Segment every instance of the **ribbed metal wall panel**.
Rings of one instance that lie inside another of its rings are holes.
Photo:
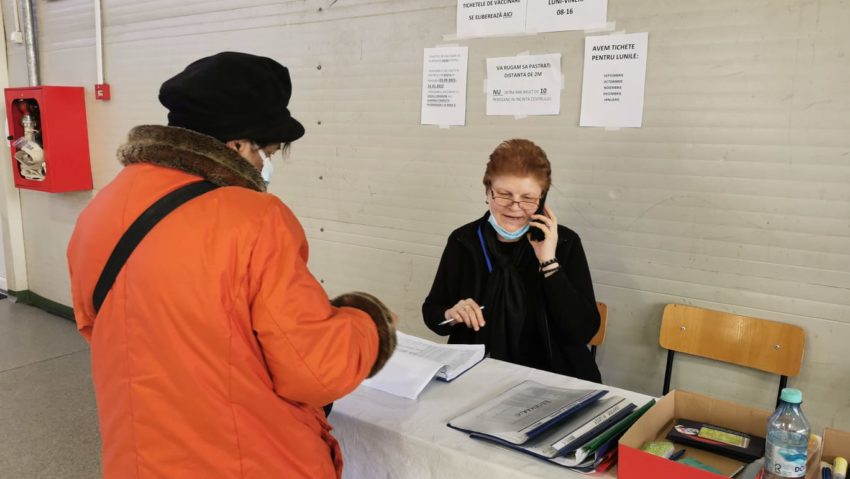
[[[682,302],[802,325],[808,335],[804,368],[790,384],[804,388],[808,413],[818,426],[850,427],[850,365],[846,350],[850,329],[850,79],[850,3],[839,0],[715,1],[609,0],[609,20],[627,32],[648,31],[650,40],[643,128],[612,131],[578,128],[584,35],[581,31],[456,42],[470,47],[467,126],[448,129],[419,126],[422,49],[451,41],[456,2],[443,0],[201,1],[104,1],[106,67],[114,98],[110,103],[94,102],[93,2],[64,0],[38,3],[44,83],[87,86],[95,187],[102,187],[120,169],[113,156],[130,126],[164,121],[165,111],[155,100],[159,84],[198,57],[226,49],[273,56],[291,68],[295,89],[291,109],[309,131],[277,171],[272,189],[298,213],[311,240],[311,269],[332,294],[353,289],[370,291],[385,299],[400,315],[404,330],[428,337],[419,313],[449,231],[484,212],[481,178],[487,155],[503,138],[530,137],[548,152],[554,168],[554,189],[549,200],[562,222],[579,232],[585,242],[598,299],[609,303],[609,335],[598,356],[606,383],[659,395],[665,354],[656,346],[661,309],[666,302]],[[484,59],[523,53],[563,53],[562,115],[516,119],[484,116]],[[23,198],[31,289],[60,302],[70,302],[63,252],[76,216],[92,195],[86,193],[54,196],[24,191]],[[682,357],[675,370],[674,385],[771,407],[776,378]],[[21,86],[26,81],[22,47],[8,44],[11,79]],[[3,0],[6,30],[11,31],[10,1]]]

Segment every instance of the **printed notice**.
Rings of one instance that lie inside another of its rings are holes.
[[[525,32],[527,0],[458,0],[457,9],[457,38],[463,38],[482,37],[500,35],[520,34]],[[531,0],[536,2],[545,0]]]
[[[604,27],[607,23],[607,6],[608,0],[531,0],[528,6],[526,26],[527,33],[579,30]]]
[[[640,127],[642,123],[648,42],[648,33],[634,33],[636,34],[592,36],[586,38],[580,126],[611,127]]]
[[[438,125],[465,125],[468,47],[445,47],[441,48],[424,48],[424,55],[422,89],[421,124]]]
[[[562,84],[561,67],[561,53],[540,55],[493,58],[487,58],[487,96],[486,111],[487,115],[511,115],[515,116],[532,115],[557,115],[560,111],[560,97]]]

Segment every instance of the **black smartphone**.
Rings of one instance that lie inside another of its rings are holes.
[[[532,225],[529,229],[530,239],[533,241],[543,241],[545,238],[544,232]],[[540,199],[538,207],[534,214],[541,215],[545,215],[544,209],[546,198],[548,191],[544,192]],[[541,222],[532,220],[534,222],[538,224],[542,224]]]

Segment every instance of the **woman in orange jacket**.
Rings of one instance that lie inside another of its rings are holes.
[[[92,365],[103,446],[103,477],[116,479],[179,478],[340,478],[343,459],[321,407],[351,392],[365,378],[376,373],[391,355],[396,340],[392,315],[380,301],[364,293],[346,294],[331,301],[307,268],[308,248],[303,229],[291,211],[275,196],[265,193],[272,153],[302,136],[305,130],[287,111],[291,88],[288,70],[272,59],[228,52],[199,60],[162,85],[159,99],[169,111],[169,126],[136,126],[117,155],[125,167],[80,214],[68,250],[74,308],[79,331],[91,344]],[[220,186],[174,209],[146,235],[130,255],[99,308],[93,299],[95,286],[118,240],[145,209],[168,193],[203,179]]]

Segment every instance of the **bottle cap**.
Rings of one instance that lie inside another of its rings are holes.
[[[793,404],[800,404],[802,401],[802,393],[799,389],[791,388],[784,388],[781,393],[780,399],[785,402]]]
[[[833,465],[834,473],[846,475],[848,466],[848,462],[842,457],[836,457]]]

